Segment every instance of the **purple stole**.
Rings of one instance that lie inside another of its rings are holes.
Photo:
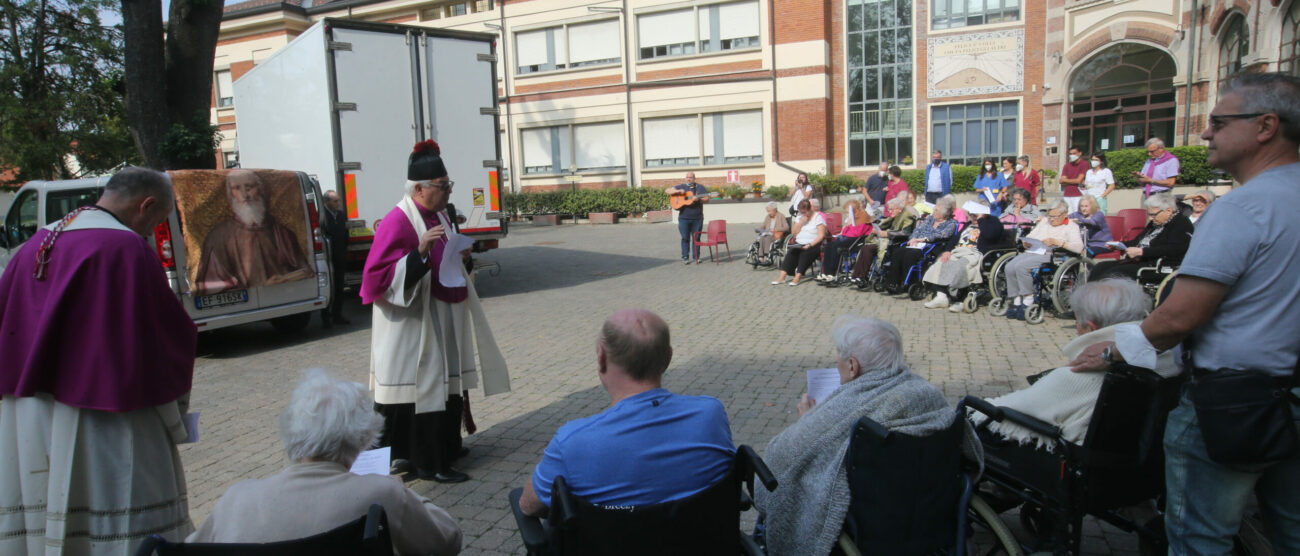
[[[1156,167],[1161,164],[1175,157],[1171,152],[1166,151],[1166,153],[1160,158],[1149,161],[1149,166],[1147,166],[1147,171],[1144,173],[1146,177],[1153,178]],[[1144,185],[1144,197],[1150,197],[1152,184],[1148,183]]]

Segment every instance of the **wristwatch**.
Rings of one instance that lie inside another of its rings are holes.
[[[1113,350],[1113,346],[1107,346],[1103,351],[1101,355],[1102,359],[1107,365],[1111,365],[1114,363]]]

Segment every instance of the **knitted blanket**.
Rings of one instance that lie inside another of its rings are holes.
[[[766,533],[769,554],[774,556],[791,555],[803,556],[828,554],[842,527],[849,506],[850,496],[845,467],[845,458],[853,426],[860,417],[869,417],[889,429],[910,435],[922,436],[947,428],[955,414],[939,389],[906,369],[870,371],[842,386],[770,442],[764,458],[781,485],[773,492],[756,488],[756,503],[766,514]]]

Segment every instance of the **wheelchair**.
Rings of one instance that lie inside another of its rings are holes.
[[[769,492],[777,487],[777,480],[756,452],[746,444],[737,448],[731,469],[724,478],[701,491],[686,497],[652,505],[607,507],[592,504],[574,495],[561,475],[555,478],[551,505],[545,520],[525,514],[518,504],[523,488],[513,489],[509,495],[510,504],[528,555],[575,555],[746,554],[759,556],[764,553],[751,536],[740,530],[740,514],[752,508],[755,476]]]
[[[994,406],[981,398],[966,396],[964,404],[989,419],[976,427],[984,446],[985,470],[980,482],[996,486],[997,494],[987,497],[998,514],[1019,506],[1020,520],[1033,539],[1020,547],[1027,552],[1079,553],[1083,518],[1090,514],[1123,530],[1137,533],[1142,543],[1161,551],[1166,546],[1161,518],[1138,524],[1122,513],[1122,508],[1164,497],[1162,437],[1167,413],[1177,405],[1182,378],[1163,378],[1148,370],[1117,363],[1106,373],[1085,438],[1080,445],[1066,441],[1058,427],[1012,409]],[[1020,425],[1050,440],[1055,450],[1047,450],[1005,439],[988,430],[988,422],[1005,421]]]
[[[822,273],[833,276],[830,281],[817,281],[820,285],[828,287],[839,287],[850,283],[852,272],[862,247],[868,236],[859,236],[843,248],[837,268],[826,268],[824,264],[826,254],[826,250],[822,249],[821,260]]]
[[[751,265],[752,269],[757,270],[765,270],[779,266],[785,254],[786,245],[790,237],[790,233],[786,233],[779,239],[775,240],[770,247],[767,255],[760,255],[760,249],[761,233],[750,246],[744,263]]]
[[[927,295],[927,289],[922,279],[925,272],[937,259],[941,251],[939,243],[925,243],[920,247],[922,256],[916,263],[904,271],[902,282],[898,284],[888,283],[887,274],[890,267],[894,264],[893,256],[896,249],[908,249],[906,239],[898,242],[891,241],[883,261],[877,264],[877,271],[872,274],[872,288],[877,292],[891,294],[906,293],[911,300],[916,301],[924,299]]]
[[[1058,318],[1073,311],[1069,301],[1074,288],[1086,281],[1088,267],[1083,256],[1060,248],[1049,251],[1050,260],[1031,271],[1035,288],[1034,302],[1025,308],[1025,321],[1031,324],[1040,324],[1045,321],[1046,311],[1051,310]],[[1007,281],[1006,266],[1020,251],[1003,253],[995,263],[991,273],[990,288],[993,298],[990,302],[990,312],[996,316],[1004,316],[1010,306],[1006,288]],[[1046,301],[1051,301],[1050,308]]]

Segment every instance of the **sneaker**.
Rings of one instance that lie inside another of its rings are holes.
[[[960,302],[952,303],[948,308],[949,311],[953,313],[960,313],[964,311],[964,304]]]
[[[924,307],[929,308],[941,308],[948,305],[949,301],[947,295],[941,292],[935,295],[934,298],[924,304]]]

